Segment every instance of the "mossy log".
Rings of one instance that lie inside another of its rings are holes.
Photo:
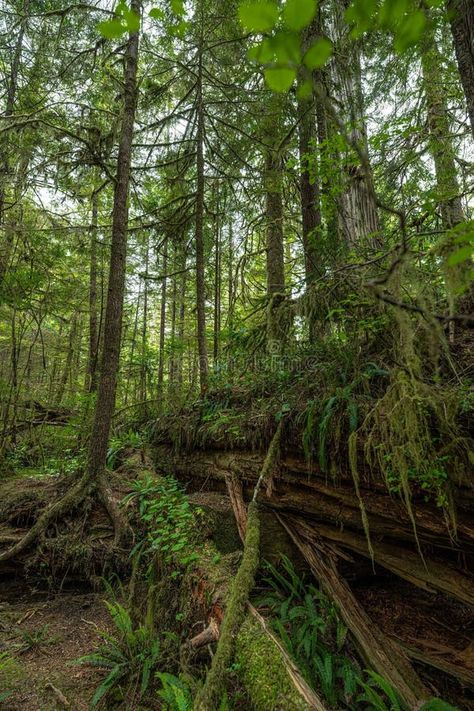
[[[325,544],[318,542],[316,551],[313,543],[309,544],[304,537],[304,531],[299,528],[297,523],[291,521],[291,525],[282,517],[281,521],[301,551],[322,588],[337,607],[342,619],[351,633],[361,655],[365,662],[391,684],[410,709],[417,708],[430,697],[430,693],[414,670],[404,652],[389,639],[368,616],[364,609],[356,599],[347,584],[337,571],[334,561],[334,553]]]
[[[212,711],[218,707],[224,690],[227,670],[233,658],[235,640],[245,617],[245,613],[248,596],[254,584],[254,578],[259,564],[259,523],[257,507],[257,503],[252,503],[249,507],[243,557],[236,575],[232,583],[226,611],[220,632],[219,642],[203,687],[198,693],[194,707],[196,711]]]
[[[328,711],[326,707],[316,693],[310,688],[278,639],[270,629],[264,619],[253,606],[249,605],[249,612],[236,639],[236,660],[241,680],[251,699],[255,711],[308,711]]]

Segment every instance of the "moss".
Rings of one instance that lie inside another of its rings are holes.
[[[226,612],[221,629],[219,642],[203,687],[196,698],[195,707],[196,711],[212,711],[218,707],[224,691],[227,673],[233,657],[235,640],[245,617],[246,605],[250,591],[253,587],[255,576],[259,561],[260,529],[257,505],[253,502],[249,505],[246,536],[243,557],[236,575],[232,583]]]
[[[6,652],[0,653],[0,698],[3,692],[11,692],[16,689],[19,685],[26,677],[26,672],[22,665],[13,657]]]
[[[252,618],[247,617],[238,635],[236,642],[236,660],[239,678],[250,697],[255,711],[298,711],[310,708],[297,692],[294,685],[289,676],[279,650],[269,637],[264,634],[258,624]]]

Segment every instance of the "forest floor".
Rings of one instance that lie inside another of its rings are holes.
[[[87,665],[75,665],[74,661],[93,650],[99,640],[99,632],[110,629],[111,621],[103,601],[103,595],[82,589],[64,589],[59,592],[50,592],[46,589],[40,589],[20,578],[0,580],[0,656],[0,660],[7,660],[2,679],[7,678],[10,694],[0,705],[0,709],[38,711],[53,711],[69,708],[79,711],[88,710],[95,688],[103,676],[103,671]]]

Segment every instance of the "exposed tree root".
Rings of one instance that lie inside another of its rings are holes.
[[[121,543],[127,539],[133,540],[133,533],[126,517],[117,505],[107,484],[103,475],[100,479],[98,489],[101,500],[109,516],[114,528],[114,547],[120,547]]]
[[[39,536],[45,532],[51,523],[81,503],[90,494],[90,481],[88,477],[84,475],[66,493],[63,497],[56,501],[43,511],[33,525],[23,537],[11,547],[0,554],[0,563],[7,561],[17,556],[30,546]]]

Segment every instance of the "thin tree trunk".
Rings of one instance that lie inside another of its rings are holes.
[[[112,417],[114,411],[119,364],[125,280],[128,213],[128,202],[133,133],[136,108],[139,34],[135,32],[129,35],[125,53],[124,74],[124,98],[113,206],[111,251],[108,290],[104,329],[104,342],[99,386],[94,418],[90,439],[86,472],[86,479],[96,482],[104,470]],[[132,0],[131,9],[139,15],[140,11],[139,0]]]
[[[148,281],[149,259],[149,249],[148,238],[146,243],[145,260],[144,288],[143,299],[143,305],[141,349],[140,374],[140,401],[145,402],[147,398],[147,331],[148,309]],[[146,403],[144,406],[146,412]]]
[[[93,393],[97,391],[97,372],[98,350],[99,345],[98,340],[97,287],[97,247],[98,203],[98,193],[95,189],[92,195],[92,209],[90,235],[90,267],[89,290],[89,348],[88,371],[87,388],[88,392]]]
[[[69,331],[68,347],[62,375],[59,384],[55,400],[57,406],[61,405],[65,392],[68,381],[71,377],[74,353],[76,342],[76,338],[78,323],[78,319],[77,314],[74,314],[71,319],[70,332]]]
[[[19,72],[23,47],[24,37],[28,16],[29,0],[25,0],[24,6],[22,10],[23,16],[15,45],[8,84],[5,109],[2,117],[7,118],[12,116],[14,109],[17,93]],[[7,137],[2,137],[0,147],[0,228],[4,228],[5,218],[5,210],[6,186],[10,170],[10,160],[8,142]],[[10,230],[5,230],[0,238],[0,284],[3,280],[8,266],[12,246],[11,239],[12,235]]]
[[[264,160],[264,172],[263,179],[265,194],[266,244],[266,261],[267,293],[269,297],[269,302],[267,312],[267,349],[270,354],[275,355],[281,354],[286,333],[286,329],[282,313],[281,305],[285,297],[284,243],[283,220],[283,162],[281,152],[281,126],[283,119],[283,101],[280,95],[271,95],[264,124],[264,141],[266,145]]]
[[[166,277],[168,266],[168,237],[165,237],[163,245],[163,273],[161,299],[160,318],[159,349],[158,382],[158,392],[161,396],[163,390],[165,359],[164,347],[165,345],[166,320],[167,302],[167,275]]]
[[[178,278],[175,273],[172,278],[171,314],[170,341],[170,350],[169,371],[168,375],[169,383],[169,390],[173,391],[176,377],[176,337],[177,305],[177,290]],[[174,241],[173,248],[173,258],[172,262],[174,271],[178,269],[178,244]]]
[[[215,270],[214,289],[214,326],[213,353],[214,367],[216,366],[219,355],[220,323],[221,315],[220,296],[221,298],[221,258],[220,235],[219,192],[217,189],[216,215],[215,218],[215,262],[214,266]]]
[[[456,57],[461,81],[466,99],[468,114],[470,119],[471,129],[474,138],[474,3],[470,0],[447,0],[447,5],[453,38]]]
[[[183,382],[184,339],[185,329],[185,308],[187,275],[186,268],[186,254],[184,250],[184,243],[183,246],[183,251],[182,262],[183,272],[181,276],[180,295],[179,318],[178,336],[179,344],[179,356],[177,366],[177,377],[178,385],[181,386]]]
[[[208,362],[206,328],[205,301],[206,297],[205,288],[204,235],[204,194],[205,188],[204,165],[204,113],[202,76],[203,72],[202,63],[202,37],[200,41],[196,99],[197,113],[196,158],[196,204],[195,227],[196,265],[196,296],[197,318],[197,333],[199,364],[200,388],[202,395],[207,391],[208,371]]]

